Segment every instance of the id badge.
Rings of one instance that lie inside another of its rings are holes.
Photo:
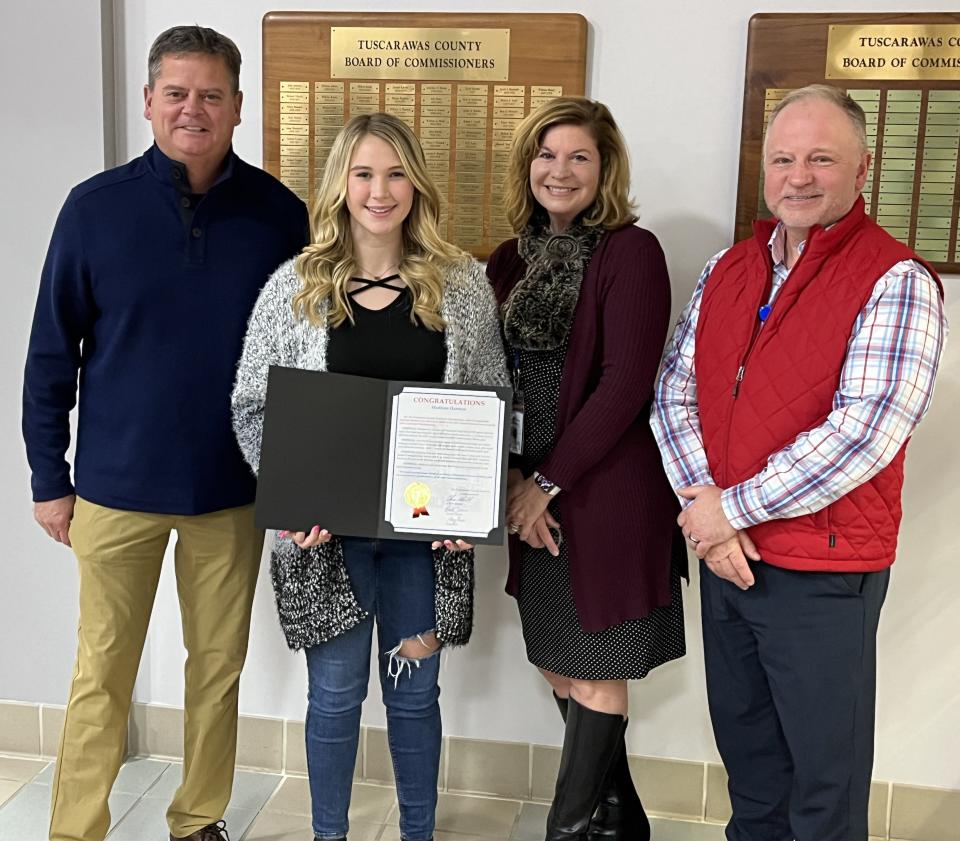
[[[511,416],[511,423],[510,454],[521,455],[523,451],[524,402],[523,391],[518,389],[514,393]]]

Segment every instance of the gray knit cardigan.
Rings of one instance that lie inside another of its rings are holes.
[[[232,396],[233,428],[244,457],[256,474],[258,469],[263,423],[263,411],[269,365],[275,365],[325,371],[327,343],[326,305],[319,307],[320,325],[295,317],[290,302],[302,284],[291,259],[276,270],[262,291],[250,318]],[[356,601],[344,563],[341,542],[337,539],[304,551],[288,540],[275,540],[271,556],[271,575],[280,622],[290,649],[306,648],[337,636],[357,625],[367,614]],[[445,321],[446,364],[444,382],[501,385],[509,384],[494,297],[480,264],[471,259],[447,270],[440,313]],[[468,643],[472,628],[473,600],[473,552],[448,552],[442,549],[434,551],[436,636],[445,646]]]

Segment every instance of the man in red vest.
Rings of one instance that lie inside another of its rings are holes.
[[[876,632],[900,529],[904,453],[909,436],[928,409],[946,330],[940,281],[933,269],[866,216],[861,195],[870,164],[863,110],[841,90],[815,84],[789,93],[771,114],[763,151],[765,202],[777,218],[755,223],[755,236],[710,259],[667,347],[651,420],[671,483],[686,504],[679,521],[701,564],[701,599],[708,698],[715,736],[728,773],[733,814],[727,828],[727,841],[866,841],[868,799],[873,756]]]

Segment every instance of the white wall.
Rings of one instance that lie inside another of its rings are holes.
[[[56,548],[32,521],[28,474],[20,433],[20,398],[26,344],[32,319],[38,278],[56,215],[71,186],[104,168],[100,11],[99,3],[47,0],[41,4],[16,4],[4,9],[0,37],[0,75],[7,84],[0,132],[0,159],[4,166],[0,223],[0,267],[7,295],[0,316],[0,391],[5,397],[0,406],[0,523],[5,534],[0,592],[0,698],[62,701],[72,669],[77,610],[75,564],[72,554]]]
[[[668,255],[677,311],[689,295],[705,258],[728,244],[733,229],[747,20],[758,9],[743,0],[667,4],[486,1],[484,11],[565,11],[585,13],[590,23],[588,93],[610,104],[629,141],[642,222],[659,236]],[[17,94],[34,112],[26,131],[19,123],[25,111],[7,110],[2,133],[5,155],[21,188],[6,193],[3,265],[16,285],[15,303],[2,313],[8,364],[1,369],[10,397],[1,416],[4,509],[9,551],[0,603],[3,640],[23,640],[17,652],[0,645],[0,698],[61,703],[65,700],[76,608],[73,565],[68,553],[46,543],[29,519],[26,472],[17,430],[19,378],[37,272],[56,207],[68,186],[98,165],[98,30],[91,8],[84,13],[61,1],[65,17],[43,17],[78,43],[45,54],[45,74]],[[960,729],[960,646],[960,617],[954,607],[960,580],[950,533],[960,499],[949,410],[958,404],[960,356],[949,346],[933,410],[911,444],[900,555],[882,622],[876,777],[888,780],[960,788],[955,735]],[[525,661],[514,605],[502,592],[504,558],[491,549],[479,554],[476,635],[468,649],[446,653],[443,703],[446,733],[557,744],[561,735],[548,691]],[[236,134],[236,150],[253,163],[261,160],[260,79],[260,18],[274,6],[247,0],[227,5],[206,0],[137,3],[116,1],[117,158],[139,154],[150,142],[149,128],[139,114],[146,50],[153,37],[168,25],[196,21],[231,34],[244,52],[244,121]],[[696,579],[686,594],[689,655],[631,686],[631,752],[698,760],[717,759],[705,710]],[[242,680],[242,712],[302,718],[306,689],[301,657],[287,653],[275,621],[269,584],[264,574],[256,601],[249,664]],[[179,705],[182,689],[179,623],[170,569],[164,575],[137,692],[138,700]],[[35,71],[40,13],[19,12],[23,26],[5,26],[3,62],[8,80]],[[836,0],[804,11],[903,11],[909,3]],[[473,1],[411,2],[407,11],[476,11]],[[341,1],[339,10],[396,10],[399,4]],[[384,721],[373,686],[364,721],[378,725]],[[955,278],[948,280],[949,314],[960,324]],[[955,10],[954,0],[927,0],[926,10]],[[797,5],[772,1],[762,11],[797,11]],[[45,153],[35,139],[39,129],[47,133]],[[64,116],[63,103],[80,113]]]

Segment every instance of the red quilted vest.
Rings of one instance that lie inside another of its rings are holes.
[[[717,263],[705,287],[696,335],[695,372],[704,443],[712,475],[720,488],[735,485],[763,470],[769,455],[785,447],[801,433],[822,424],[832,409],[852,327],[879,278],[900,261],[919,258],[866,216],[861,198],[847,215],[828,229],[812,227],[802,254],[779,293],[761,330],[757,309],[768,300],[772,281],[772,262],[768,245],[776,221],[756,221],[754,238],[737,243]],[[800,570],[862,572],[886,568],[894,562],[901,512],[905,444],[889,465],[865,483],[815,514],[765,522],[748,530],[764,561],[775,566]]]

